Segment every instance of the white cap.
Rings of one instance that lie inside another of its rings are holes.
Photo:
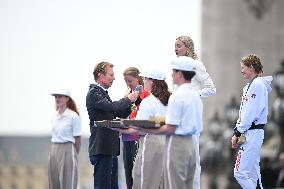
[[[143,73],[139,74],[140,76],[152,79],[159,80],[164,80],[166,79],[166,75],[165,74],[161,69],[155,68],[151,68],[149,69],[141,72]]]
[[[52,93],[50,94],[53,96],[57,95],[61,95],[69,97],[71,97],[71,92],[69,90],[65,89],[60,89],[56,90]]]
[[[177,70],[188,71],[196,71],[196,65],[195,60],[189,57],[185,56],[180,56],[178,57],[177,57],[173,60],[172,60],[170,64],[170,68]]]

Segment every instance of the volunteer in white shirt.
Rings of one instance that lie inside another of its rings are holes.
[[[202,98],[204,98],[212,96],[216,94],[216,88],[210,76],[207,72],[204,64],[200,61],[198,61],[198,57],[195,51],[193,40],[188,36],[180,36],[176,39],[175,44],[175,52],[177,56],[177,57],[184,56],[189,57],[195,60],[194,63],[196,70],[195,69],[196,74],[192,79],[191,83],[192,87],[196,90],[201,97]],[[198,134],[193,136],[194,141],[196,150],[197,150],[196,165],[196,172],[194,178],[194,188],[196,189],[200,189],[200,182],[201,168],[200,164],[199,145],[199,139],[200,135]]]
[[[51,123],[52,128],[51,149],[49,160],[48,169],[48,173],[49,189],[77,189],[78,171],[78,163],[77,156],[79,152],[81,143],[81,124],[78,110],[75,103],[71,97],[71,95],[69,91],[65,89],[61,89],[51,94],[55,97],[56,109],[56,113],[53,117]]]
[[[261,186],[261,179],[259,161],[260,163],[260,151],[264,137],[264,127],[267,122],[268,110],[268,95],[272,90],[271,86],[272,76],[261,77],[263,67],[259,58],[256,55],[252,54],[245,57],[243,57],[240,63],[241,69],[241,73],[248,82],[246,86],[243,89],[243,94],[239,112],[239,117],[234,130],[234,134],[231,140],[232,144],[232,148],[236,148],[240,147],[237,156],[234,171],[234,175],[241,187],[245,189],[256,188],[258,180]]]
[[[202,116],[203,106],[199,95],[191,84],[191,79],[194,77],[196,68],[195,67],[194,60],[188,57],[178,57],[171,62],[170,66],[172,69],[172,75],[173,83],[178,86],[177,90],[170,97],[166,115],[166,125],[163,126],[157,129],[146,129],[141,131],[143,131],[155,134],[166,134],[166,139],[164,168],[165,184],[164,188],[169,189],[190,189],[195,188],[193,182],[195,173],[197,153],[193,139],[193,135],[199,135],[203,128]]]
[[[139,147],[137,155],[135,159],[133,170],[133,188],[138,189],[142,189],[163,188],[163,167],[165,139],[165,136],[160,136],[156,135],[146,134],[130,127],[129,129],[120,129],[120,132],[124,133],[133,134],[137,134],[141,135],[139,141]],[[144,79],[144,90],[151,93],[149,96],[143,99],[141,103],[135,119],[138,120],[148,120],[154,116],[165,116],[168,102],[169,98],[171,94],[169,91],[167,83],[165,81],[166,77],[164,72],[157,68],[151,68],[146,70],[140,74]]]

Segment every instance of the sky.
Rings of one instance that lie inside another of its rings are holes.
[[[191,0],[145,0],[141,1],[133,0],[106,0],[102,1],[86,0],[77,1],[73,0],[0,0],[0,85],[1,89],[0,96],[1,118],[0,135],[51,135],[50,120],[55,111],[54,98],[50,95],[55,89],[62,88],[70,89],[72,97],[76,102],[80,112],[83,135],[89,136],[89,122],[85,105],[85,98],[88,90],[89,84],[94,82],[92,73],[95,66],[98,62],[107,61],[113,64],[116,79],[109,91],[111,98],[116,101],[124,95],[126,88],[122,73],[127,67],[133,66],[142,71],[152,66],[159,67],[167,72],[167,82],[171,85],[170,71],[167,66],[171,59],[175,57],[174,50],[174,43],[177,36],[188,35],[192,37],[195,43],[195,47],[199,55],[201,47],[201,1]]]

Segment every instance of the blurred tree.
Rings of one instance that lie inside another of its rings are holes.
[[[281,137],[281,142],[280,151],[284,151],[284,61],[283,59],[281,63],[281,68],[277,71],[275,72],[273,81],[274,87],[276,91],[277,97],[273,104],[272,116],[275,122],[279,127],[279,129]]]

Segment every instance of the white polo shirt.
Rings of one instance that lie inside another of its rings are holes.
[[[185,83],[178,87],[176,91],[170,97],[167,111],[166,116],[166,124],[176,125],[177,127],[175,131],[175,135],[190,135],[199,134],[203,129],[203,119],[202,121],[203,105],[201,99],[198,93],[195,91],[190,83]]]
[[[63,143],[70,142],[75,143],[75,136],[80,136],[81,134],[81,123],[80,118],[77,113],[67,108],[62,115],[57,114],[53,116],[53,117],[51,121],[52,131],[52,135],[51,142],[56,143]]]
[[[159,99],[157,99],[154,95],[150,94],[148,97],[144,98],[140,104],[139,110],[138,110],[136,118],[138,120],[150,120],[148,119],[152,116],[165,116],[166,112],[167,106],[165,106],[161,103]]]

